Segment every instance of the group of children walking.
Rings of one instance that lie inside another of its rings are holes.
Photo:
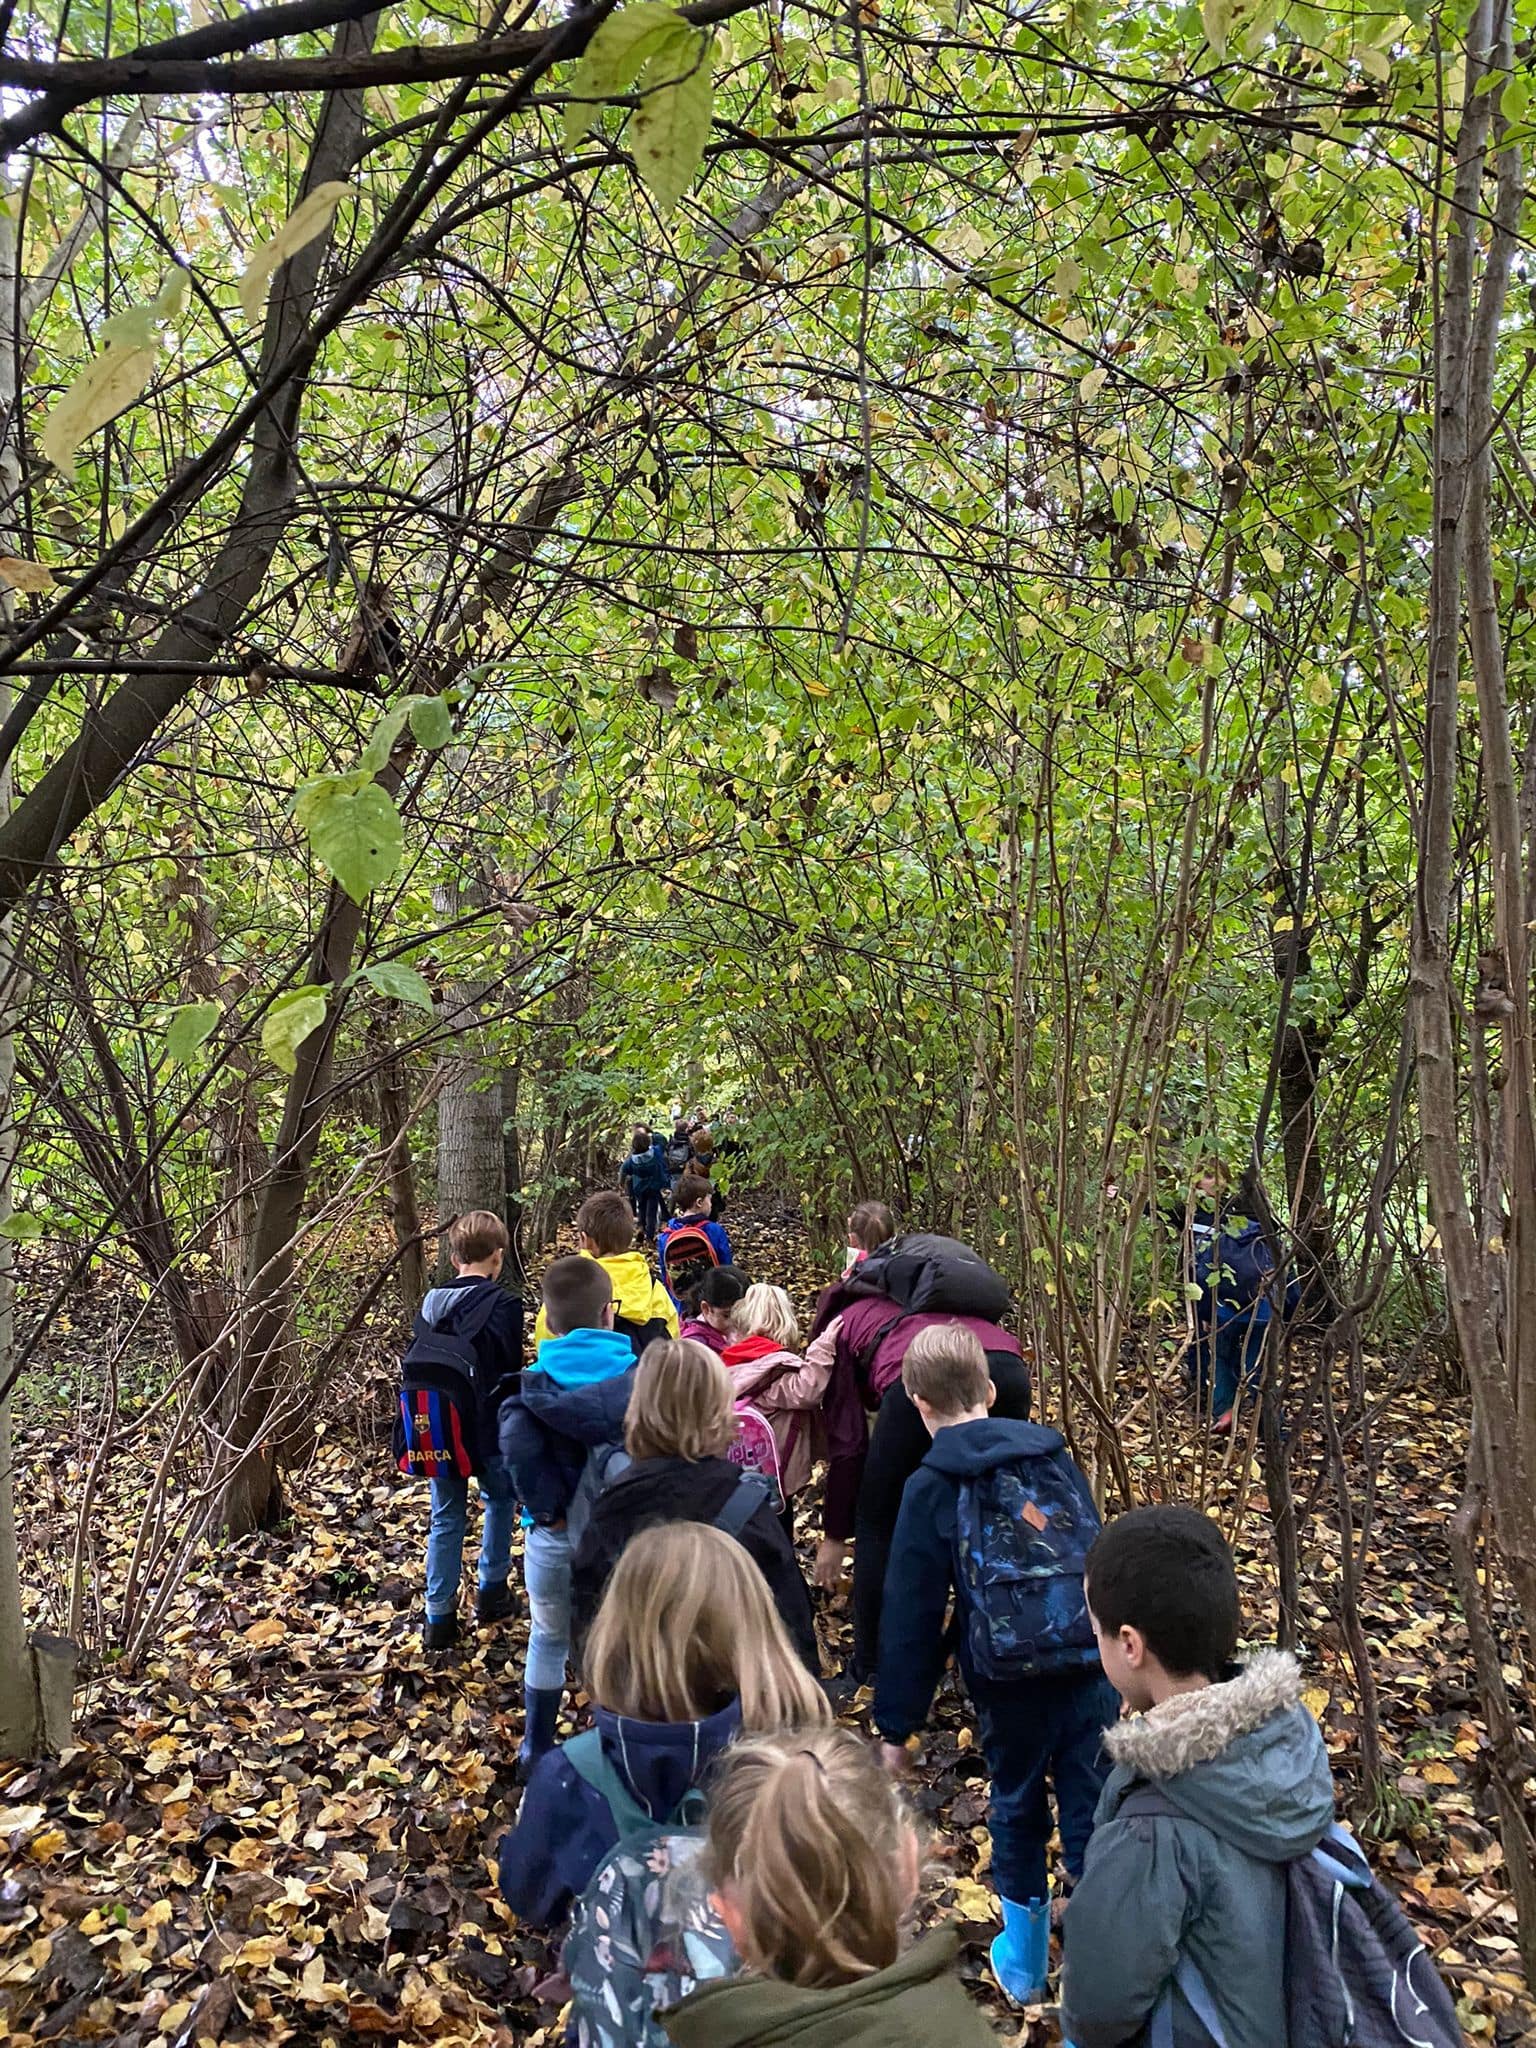
[[[990,1959],[1002,1990],[1025,2005],[1045,1998],[1052,1918],[1049,1848],[1058,1826],[1063,2032],[1077,2048],[1133,2043],[1283,2048],[1287,2037],[1286,1872],[1329,1834],[1334,1810],[1327,1755],[1291,1658],[1266,1652],[1238,1670],[1239,1601],[1232,1560],[1214,1523],[1183,1506],[1133,1510],[1101,1529],[1092,1493],[1058,1432],[1030,1422],[1028,1374],[979,1259],[945,1239],[900,1239],[881,1204],[854,1212],[845,1274],[822,1298],[805,1348],[788,1293],[700,1254],[681,1293],[652,1281],[622,1195],[592,1195],[576,1217],[582,1251],[546,1268],[535,1364],[520,1368],[520,1311],[500,1289],[496,1218],[461,1217],[449,1233],[456,1281],[428,1296],[417,1331],[469,1335],[485,1508],[476,1616],[490,1622],[515,1610],[509,1575],[512,1515],[520,1517],[529,1619],[520,1809],[499,1850],[502,1893],[522,1922],[565,1934],[562,1962],[578,2048],[992,2041],[995,2036],[954,1975],[955,1935],[943,1928],[906,1947],[924,1848],[898,1788],[953,1649],[990,1775],[991,1871],[1003,1925]],[[856,1674],[873,1685],[874,1747],[833,1726],[809,1591],[794,1554],[794,1505],[821,1459],[829,1460],[817,1581],[834,1581],[855,1532]],[[434,1477],[425,1642],[452,1644],[467,1480]],[[592,1705],[592,1728],[561,1739],[561,1707],[571,1663]],[[683,1180],[675,1228],[710,1224],[709,1198]]]

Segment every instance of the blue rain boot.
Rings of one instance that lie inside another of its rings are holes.
[[[525,1687],[525,1734],[517,1755],[517,1771],[520,1782],[525,1782],[537,1759],[555,1746],[557,1717],[563,1694],[563,1688],[546,1689]]]
[[[1050,1923],[1049,1895],[1023,1903],[1000,1899],[1005,1929],[990,1946],[991,1969],[1002,1991],[1018,2005],[1038,2004],[1046,1997]]]

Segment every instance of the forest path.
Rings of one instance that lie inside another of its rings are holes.
[[[545,1938],[515,1928],[496,1894],[493,1849],[518,1797],[508,1768],[519,1737],[525,1621],[469,1633],[453,1657],[427,1660],[418,1647],[426,1493],[393,1473],[384,1444],[338,1430],[291,1486],[291,1518],[277,1531],[216,1552],[186,1591],[162,1648],[133,1679],[107,1672],[92,1683],[76,1747],[60,1759],[0,1777],[0,1839],[13,1851],[0,1887],[0,2005],[13,2040],[191,2048],[205,2041],[320,2044],[354,2035],[440,2043],[557,2041],[557,2010],[532,1996],[552,1961]],[[1392,1835],[1379,1857],[1463,1994],[1467,2029],[1483,2039],[1524,2039],[1536,2016],[1519,1995],[1509,1908],[1479,1760],[1482,1745],[1443,1556],[1443,1517],[1455,1498],[1440,1395],[1400,1395],[1379,1434],[1383,1466],[1371,1627],[1393,1766]],[[982,1974],[994,1900],[986,1882],[985,1775],[958,1695],[946,1684],[913,1796],[932,1833],[922,1914],[961,1922],[964,1972],[1008,2042],[1054,2043],[1054,2022],[1008,2013]],[[1354,1712],[1329,1604],[1331,1524],[1323,1509],[1306,1521],[1308,1702],[1321,1717],[1347,1787]],[[826,1278],[791,1218],[743,1204],[727,1220],[747,1271],[787,1283],[803,1310]],[[1256,1636],[1273,1601],[1261,1514],[1243,1521],[1239,1562]],[[827,1647],[841,1648],[842,1614],[822,1607]]]

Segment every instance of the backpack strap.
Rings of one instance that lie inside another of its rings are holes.
[[[771,1504],[773,1497],[772,1489],[759,1473],[744,1468],[739,1470],[736,1487],[713,1519],[712,1526],[739,1541],[747,1525],[762,1504]]]
[[[862,1374],[871,1366],[877,1353],[886,1339],[900,1324],[913,1320],[915,1312],[898,1309],[897,1313],[874,1332],[853,1358],[853,1365],[856,1373]]]
[[[634,1796],[608,1758],[602,1746],[600,1731],[594,1728],[574,1737],[563,1745],[562,1753],[579,1777],[605,1800],[620,1840],[655,1827],[653,1818]]]
[[[1148,2048],[1175,2048],[1173,2012],[1173,1991],[1176,1986],[1215,2048],[1228,2048],[1228,2041],[1203,1976],[1187,1957],[1181,1957],[1176,1966],[1173,1979],[1161,1995],[1149,2021],[1147,2039]]]

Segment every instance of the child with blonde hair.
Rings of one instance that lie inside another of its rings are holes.
[[[800,1354],[798,1321],[790,1297],[782,1287],[759,1282],[750,1287],[732,1315],[732,1339],[722,1355],[738,1401],[750,1404],[764,1416],[775,1437],[789,1527],[794,1496],[809,1482],[813,1463],[814,1415],[819,1410],[830,1378],[831,1361],[810,1362]]]
[[[811,1598],[778,1515],[769,1484],[747,1475],[728,1457],[737,1427],[731,1377],[718,1357],[689,1339],[651,1343],[637,1368],[626,1417],[625,1444],[631,1463],[596,1497],[572,1561],[572,1636],[578,1660],[612,1572],[637,1532],[666,1522],[696,1522],[727,1530],[758,1568],[798,1653],[811,1673],[820,1671]]]
[[[661,2019],[676,2048],[747,2048],[772,2041],[774,2048],[883,2048],[943,2042],[946,2048],[975,2048],[996,2038],[953,1974],[958,1937],[952,1925],[936,1929],[903,1953],[903,1933],[919,1888],[918,1836],[899,1797],[865,1746],[848,1731],[809,1727],[736,1743],[717,1775],[711,1792],[706,1866],[715,1902],[748,1974],[701,1988]]]
[[[585,1666],[602,1763],[617,1777],[625,1797],[660,1826],[678,1811],[689,1793],[705,1784],[721,1751],[738,1735],[829,1721],[826,1698],[796,1657],[760,1572],[741,1545],[721,1531],[692,1522],[673,1522],[635,1535],[613,1574],[588,1642]],[[547,1927],[562,1921],[620,1835],[606,1796],[561,1746],[543,1756],[533,1770],[514,1826],[501,1841],[499,1861],[502,1895],[523,1923]]]

